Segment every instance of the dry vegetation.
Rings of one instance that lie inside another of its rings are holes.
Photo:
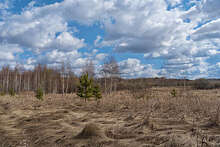
[[[37,100],[32,93],[24,93],[14,97],[6,96],[0,96],[0,146],[5,147],[11,146],[22,147],[61,147],[65,146],[86,147],[148,147],[152,146],[173,147],[191,146],[195,147],[216,146],[220,146],[220,128],[219,124],[220,106],[220,90],[188,90],[184,94],[181,89],[175,88],[178,96],[174,97],[170,94],[173,88],[170,88],[151,88],[140,94],[141,98],[137,94],[133,94],[128,91],[120,91],[104,96],[99,102],[91,100],[87,102],[79,98],[74,94],[70,94],[63,96],[58,94],[45,96],[44,101]]]

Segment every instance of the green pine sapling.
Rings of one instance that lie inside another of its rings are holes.
[[[77,95],[82,98],[84,98],[85,101],[88,101],[86,100],[93,96],[93,87],[92,82],[93,84],[93,79],[91,78],[89,78],[88,73],[85,74],[80,77],[80,85],[78,86]]]
[[[35,97],[40,100],[43,100],[43,89],[42,88],[38,88],[36,91],[36,93]]]
[[[173,97],[176,97],[177,96],[177,92],[176,89],[174,89],[170,92]]]
[[[100,89],[98,85],[95,85],[93,88],[93,94],[97,101],[98,100],[102,98],[102,95]]]

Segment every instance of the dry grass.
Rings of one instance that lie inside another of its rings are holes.
[[[105,95],[99,103],[93,100],[86,103],[81,99],[77,98],[75,94],[61,95],[51,94],[46,96],[43,101],[37,100],[32,93],[24,93],[14,97],[4,96],[0,97],[0,146],[52,146],[79,146],[83,147],[126,146],[165,146],[163,147],[174,146],[176,147],[181,146],[220,146],[220,128],[219,124],[220,106],[220,90],[193,90],[187,89],[186,93],[180,89],[172,87],[170,88],[154,88],[148,89],[145,93],[133,94],[128,91],[122,91],[114,93],[110,95]],[[177,90],[177,97],[172,97],[169,92],[174,88]]]

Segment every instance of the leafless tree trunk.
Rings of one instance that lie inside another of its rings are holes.
[[[7,74],[6,79],[7,79],[6,84],[6,90],[8,93],[9,89],[9,67],[7,67],[7,72],[6,70]]]
[[[65,66],[64,61],[61,65],[61,70],[60,68],[61,72],[61,76],[62,86],[62,94],[66,93],[65,92],[65,73],[66,75],[65,70]]]
[[[101,71],[101,72],[105,73],[102,75],[106,76],[103,78],[107,79],[105,78],[110,78],[110,82],[109,93],[112,93],[113,88],[114,87],[112,86],[117,84],[115,78],[119,77],[120,72],[119,71],[119,67],[116,61],[113,56],[109,56],[111,57],[108,57],[105,61]],[[106,85],[105,87],[105,91],[107,89]],[[106,79],[105,81],[105,86],[106,84]]]
[[[28,73],[27,78],[27,91],[30,91],[30,78]]]
[[[105,94],[107,94],[107,80],[105,76]]]
[[[87,62],[82,69],[83,71],[82,72],[83,74],[87,73],[90,78],[94,78],[95,76],[95,68],[92,60],[90,59],[91,60],[87,60]]]

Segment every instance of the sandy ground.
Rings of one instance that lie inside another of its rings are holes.
[[[44,101],[40,101],[29,95],[20,95],[15,97],[4,96],[0,97],[0,146],[5,147],[56,147],[106,147],[149,147],[153,146],[174,147],[187,146],[185,147],[196,146],[220,146],[220,128],[217,122],[208,120],[211,118],[204,114],[203,119],[197,119],[194,117],[189,117],[187,113],[183,113],[182,115],[178,115],[182,111],[174,111],[179,107],[161,108],[156,108],[161,106],[157,106],[159,102],[155,102],[151,101],[152,105],[149,106],[149,101],[145,103],[140,100],[140,102],[130,100],[118,101],[114,101],[110,98],[103,100],[99,103],[92,101],[86,103],[82,100],[73,95],[64,96],[60,95],[47,95]],[[145,109],[148,105],[149,107]]]

